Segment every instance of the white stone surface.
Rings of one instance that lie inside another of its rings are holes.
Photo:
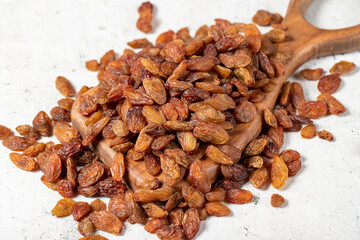
[[[169,29],[176,30],[184,26],[189,26],[192,33],[202,24],[212,24],[214,18],[224,18],[233,21],[249,22],[257,9],[265,9],[285,15],[288,0],[213,0],[183,1],[153,0],[155,7],[155,32],[146,36],[134,27],[138,17],[137,8],[142,1],[136,0],[60,0],[45,1],[39,0],[0,0],[0,123],[14,129],[17,125],[30,123],[39,110],[49,111],[61,97],[53,85],[56,76],[63,75],[70,79],[78,90],[84,84],[92,86],[97,83],[96,74],[86,70],[84,64],[86,60],[98,58],[110,48],[121,52],[127,41],[137,38],[147,37],[152,41],[160,33]],[[318,129],[326,129],[333,133],[335,141],[330,143],[317,138],[310,140],[301,139],[298,133],[286,133],[284,147],[298,150],[302,154],[303,168],[297,177],[289,179],[285,187],[279,191],[270,186],[263,190],[254,189],[249,183],[243,187],[254,192],[255,199],[252,203],[244,205],[230,205],[232,216],[221,218],[212,217],[202,223],[197,238],[205,240],[224,239],[360,239],[360,89],[359,72],[358,68],[351,73],[344,75],[342,84],[339,90],[334,96],[346,106],[347,112],[341,116],[329,116],[315,122]],[[56,193],[46,188],[40,181],[41,172],[33,173],[21,171],[14,166],[8,158],[9,151],[1,146],[0,153],[0,240],[78,239],[77,224],[71,217],[60,219],[51,216],[51,209],[61,197]],[[360,2],[355,0],[315,0],[306,17],[317,26],[327,28],[340,28],[360,23]],[[340,60],[354,61],[359,66],[359,52],[326,57],[306,63],[304,67],[323,67],[326,71],[336,62]],[[156,239],[156,237],[145,232],[142,226],[125,223],[125,228],[120,237],[100,233],[111,239]],[[303,85],[306,98],[314,100],[319,93],[314,82],[299,80],[292,76],[291,81],[300,81]],[[287,200],[286,206],[278,209],[270,207],[270,197],[272,193],[281,193]],[[85,200],[81,196],[75,200]]]

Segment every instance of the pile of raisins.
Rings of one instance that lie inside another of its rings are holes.
[[[63,197],[52,210],[53,216],[62,217],[72,215],[84,240],[107,239],[99,235],[94,235],[97,229],[117,235],[122,232],[124,222],[144,224],[145,231],[156,234],[160,239],[193,239],[199,230],[201,221],[210,216],[224,217],[230,214],[230,209],[223,203],[244,204],[253,201],[253,194],[241,187],[248,181],[256,188],[261,189],[269,180],[275,189],[283,187],[288,177],[294,177],[301,169],[300,153],[290,149],[281,151],[285,131],[300,131],[303,138],[319,137],[330,141],[334,137],[325,130],[317,131],[312,119],[317,119],[328,114],[340,114],[346,111],[344,106],[331,95],[338,89],[341,82],[340,75],[350,71],[356,67],[353,63],[342,61],[330,69],[330,75],[324,75],[323,69],[303,69],[300,75],[311,81],[318,80],[318,88],[321,93],[315,101],[306,101],[300,83],[287,81],[283,86],[274,110],[269,109],[259,112],[257,106],[275,87],[274,78],[284,75],[286,63],[291,59],[291,53],[278,52],[274,44],[288,40],[286,28],[281,25],[282,16],[259,10],[252,20],[260,26],[272,25],[273,29],[263,35],[254,24],[233,23],[217,18],[214,25],[200,27],[192,37],[187,27],[175,32],[170,30],[159,35],[154,44],[144,38],[131,41],[128,45],[139,52],[127,48],[118,59],[112,49],[99,60],[86,61],[86,69],[97,72],[99,83],[91,95],[86,93],[89,87],[83,86],[77,93],[66,78],[61,76],[56,79],[56,87],[64,97],[50,112],[50,117],[43,110],[35,116],[32,125],[21,125],[15,128],[20,136],[13,136],[10,129],[0,125],[0,137],[4,146],[14,151],[9,158],[19,168],[28,171],[43,171],[41,181],[49,188],[58,192]],[[228,143],[230,135],[236,124],[246,124],[251,122],[257,114],[262,114],[265,123],[260,135],[249,143],[243,152]],[[123,181],[127,161],[144,161],[146,171],[155,178],[141,183],[132,191]],[[112,164],[108,167],[88,146],[96,139],[107,139],[115,154]],[[70,113],[74,101],[73,96],[77,100],[79,113],[86,117],[87,134],[83,138],[72,125]],[[148,1],[139,8],[140,17],[136,25],[142,32],[150,32],[153,6]],[[221,176],[211,180],[204,163],[205,158],[220,165]],[[99,199],[90,202],[75,202],[72,198],[78,194],[88,197],[104,196],[110,198],[108,206]],[[271,206],[280,207],[286,200],[280,195],[274,193],[271,197]],[[61,143],[39,141],[41,137],[53,136]],[[174,187],[187,178],[189,183],[176,191]],[[159,174],[163,174],[163,180],[156,179]]]

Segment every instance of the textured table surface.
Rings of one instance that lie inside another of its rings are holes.
[[[17,125],[30,123],[39,110],[49,111],[61,97],[53,85],[57,75],[62,75],[71,80],[77,90],[84,84],[91,86],[97,83],[96,74],[85,70],[84,61],[101,57],[103,53],[110,49],[121,52],[129,40],[145,36],[134,27],[138,17],[137,9],[141,1],[109,0],[54,0],[50,1],[36,0],[0,0],[0,123],[14,129]],[[254,189],[249,183],[243,187],[252,191],[255,197],[252,203],[244,205],[230,205],[232,212],[231,216],[220,218],[212,217],[202,223],[196,239],[360,239],[360,74],[358,66],[352,73],[344,75],[340,89],[334,96],[346,106],[347,112],[341,116],[329,116],[314,122],[319,129],[326,129],[333,133],[336,141],[328,142],[317,138],[310,140],[301,139],[299,133],[286,133],[283,148],[297,149],[302,154],[303,168],[296,178],[291,178],[282,190],[275,190],[270,186],[263,190]],[[18,170],[8,159],[9,150],[0,146],[0,240],[78,239],[77,224],[71,217],[60,219],[51,216],[51,209],[62,196],[48,189],[40,182],[41,172],[31,173]],[[257,9],[265,9],[285,15],[288,0],[210,0],[184,1],[154,0],[155,10],[155,32],[146,36],[152,41],[160,33],[169,29],[175,30],[188,25],[192,33],[203,24],[212,24],[214,18],[224,18],[232,21],[249,22]],[[360,2],[353,0],[315,0],[307,15],[310,22],[317,26],[325,28],[340,28],[360,23]],[[338,60],[348,60],[360,65],[358,52],[348,54],[325,57],[306,63],[303,67],[321,67],[327,70]],[[118,237],[100,233],[111,239],[157,239],[153,236],[143,230],[143,226],[126,224],[123,233]],[[318,94],[316,83],[297,79],[296,74],[289,80],[302,82],[307,100],[314,100]],[[279,193],[287,199],[286,206],[277,209],[270,207],[270,197],[272,193]],[[85,200],[81,196],[75,200]]]

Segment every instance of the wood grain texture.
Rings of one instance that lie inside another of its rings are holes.
[[[293,55],[292,59],[286,64],[286,75],[271,79],[275,86],[273,90],[265,95],[263,102],[254,104],[257,108],[257,114],[253,120],[249,123],[237,124],[231,134],[229,143],[243,151],[247,144],[252,140],[258,136],[262,128],[263,120],[263,110],[266,108],[273,109],[282,86],[285,80],[300,66],[307,61],[319,57],[329,55],[354,51],[360,49],[360,25],[338,30],[327,30],[316,28],[305,20],[304,15],[312,0],[292,0],[289,5],[287,13],[282,24],[287,27],[290,38],[287,42],[275,44],[279,52],[291,52]],[[153,179],[154,177],[146,172],[143,161],[127,161],[125,178],[132,188],[136,189],[139,184],[144,181]],[[110,165],[115,153],[108,145],[108,140],[105,139],[93,142],[92,147],[104,163]],[[86,118],[78,113],[77,109],[78,103],[75,101],[71,114],[73,124],[79,131],[84,136],[86,132],[85,122]],[[205,168],[210,178],[215,181],[219,173],[219,165],[207,158],[204,162]],[[182,181],[175,187],[180,188],[188,181]],[[89,90],[86,94],[92,95],[96,87]],[[162,173],[157,178],[162,182]]]

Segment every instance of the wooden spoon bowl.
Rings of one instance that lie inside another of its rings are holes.
[[[264,100],[260,103],[256,103],[257,114],[251,122],[245,123],[237,124],[231,133],[229,143],[237,148],[242,152],[249,142],[256,138],[261,132],[263,121],[263,112],[265,108],[273,109],[283,84],[299,66],[312,59],[323,56],[354,51],[360,49],[360,24],[349,28],[334,30],[328,30],[320,29],[312,25],[305,20],[304,14],[313,0],[291,0],[286,15],[282,24],[288,29],[288,33],[291,39],[285,42],[276,44],[278,52],[289,53],[293,56],[285,65],[286,71],[285,75],[270,79],[274,86],[273,90],[265,94]],[[154,179],[145,169],[145,165],[143,161],[138,161],[128,160],[126,163],[125,179],[134,191],[142,182]],[[111,165],[115,152],[109,145],[109,139],[94,140],[91,145],[95,152],[105,164]],[[87,118],[78,113],[79,102],[75,100],[71,113],[72,122],[74,127],[80,132],[83,137],[86,135],[86,129],[85,122]],[[219,164],[209,159],[207,159],[202,162],[213,183],[216,180],[219,173]],[[189,183],[189,179],[180,181],[174,188],[179,188]],[[93,87],[86,94],[91,95],[95,92],[97,87]],[[164,175],[160,174],[156,177],[162,182]]]

